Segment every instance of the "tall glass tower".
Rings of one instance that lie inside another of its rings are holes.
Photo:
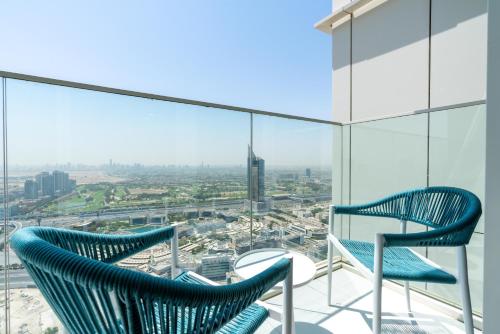
[[[265,188],[264,189],[265,167],[265,162],[263,158],[258,157],[254,154],[249,145],[248,149],[247,170],[247,185],[248,199],[257,202],[264,202]]]

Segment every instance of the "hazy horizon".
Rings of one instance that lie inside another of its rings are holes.
[[[111,158],[114,163],[128,165],[139,164],[152,166],[198,166],[202,164],[216,166],[246,166],[247,150],[250,140],[250,114],[246,113],[170,102],[139,98],[8,79],[7,84],[7,117],[9,166],[79,165],[106,165]],[[333,125],[259,115],[253,115],[253,148],[255,153],[266,160],[266,166],[322,166],[327,169],[332,163]]]

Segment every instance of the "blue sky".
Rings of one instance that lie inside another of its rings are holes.
[[[108,163],[109,159],[121,164],[168,165],[216,165],[245,166],[250,138],[250,114],[246,113],[126,96],[41,84],[9,79],[7,83],[7,115],[9,164],[12,170],[22,166],[34,166],[74,164],[100,165]],[[267,166],[329,168],[332,162],[333,134],[338,128],[331,125],[269,116],[253,115],[253,144],[255,153],[264,158]]]
[[[332,0],[196,0],[142,1],[89,1],[3,1],[0,13],[0,69],[4,70],[186,98],[240,106],[321,119],[331,119],[331,39],[313,28],[313,24],[330,12]]]

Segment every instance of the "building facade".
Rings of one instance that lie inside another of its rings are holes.
[[[462,187],[472,191],[485,203],[485,144],[488,13],[488,0],[355,0],[335,0],[331,14],[316,24],[316,28],[331,35],[332,44],[333,100],[332,120],[345,124],[341,137],[337,137],[343,144],[343,174],[334,175],[334,187],[341,188],[333,202],[348,204],[364,203],[397,192],[420,187],[439,185]],[[478,315],[482,314],[483,287],[484,217],[478,225],[469,245],[469,271],[473,308]],[[353,238],[372,241],[377,229],[391,230],[393,225],[385,221],[378,225],[366,225],[355,217],[349,221],[349,235]],[[420,288],[449,302],[461,304],[457,288],[428,284]],[[429,249],[422,251],[428,258],[451,271],[456,271],[455,256]]]
[[[47,172],[43,172],[37,175],[36,176],[36,182],[38,183],[40,192],[42,196],[50,196],[54,195],[54,182],[53,175]]]
[[[202,257],[201,264],[201,274],[205,277],[209,279],[216,280],[226,280],[226,273],[227,273],[233,270],[233,263],[234,259],[230,256],[226,255],[208,255]]]
[[[319,29],[331,34],[333,46],[332,52],[333,86],[333,120],[341,122],[357,121],[399,114],[405,114],[420,110],[486,99],[487,0],[419,0],[413,1],[389,0],[337,1],[333,2],[333,13],[315,26]]]
[[[27,199],[37,199],[38,197],[38,184],[36,181],[30,180],[26,180],[24,184],[24,198]]]

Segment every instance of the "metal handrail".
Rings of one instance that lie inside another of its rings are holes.
[[[173,97],[164,95],[147,93],[129,90],[108,87],[50,78],[23,74],[3,71],[0,71],[0,77],[46,84],[73,88],[107,93],[156,100],[187,104],[211,108],[231,110],[233,111],[272,116],[296,120],[335,125],[342,125],[341,123],[313,118],[298,116],[249,108],[235,106],[209,102],[203,101],[180,98]]]
[[[471,106],[485,104],[486,100],[482,99],[469,102],[448,105],[432,108],[416,110],[404,113],[387,115],[384,116],[353,121],[341,122],[331,121],[268,111],[243,107],[189,99],[180,98],[169,96],[135,91],[77,82],[30,75],[4,71],[0,71],[0,77],[46,84],[73,88],[134,97],[178,103],[200,106],[209,108],[220,109],[284,118],[288,119],[341,126],[352,125],[408,116],[447,110],[451,110]]]
[[[481,105],[486,103],[486,100],[478,100],[474,101],[448,105],[426,109],[422,109],[404,113],[387,115],[374,118],[368,118],[360,120],[345,122],[341,123],[342,126],[373,122],[388,119],[404,117],[409,116],[429,113],[447,110],[451,110],[458,109],[471,106]]]

